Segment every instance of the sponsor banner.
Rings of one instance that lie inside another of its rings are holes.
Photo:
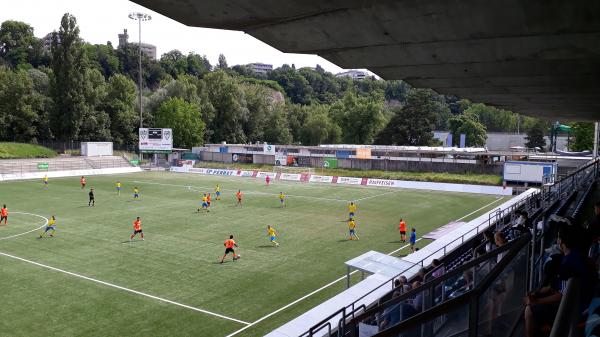
[[[282,180],[299,181],[301,180],[301,174],[282,173],[281,173],[280,178]]]
[[[274,157],[275,161],[275,165],[280,166],[286,166],[287,164],[287,156],[285,155],[280,154],[276,154]]]
[[[300,181],[304,181],[341,184],[374,186],[426,190],[470,193],[494,195],[512,195],[513,188],[502,186],[489,186],[425,182],[394,180],[348,177],[326,176],[300,174]],[[188,172],[212,175],[252,177],[264,178],[268,175],[273,179],[278,175],[273,172],[268,172],[233,170],[223,170],[200,168],[190,168]],[[0,175],[0,180],[21,179],[28,179],[22,175],[7,175]],[[91,174],[87,171],[82,171],[70,171],[70,175],[78,176]],[[128,167],[131,169],[139,171],[139,167]],[[43,177],[44,172],[40,172],[41,176],[39,178]],[[52,170],[48,175],[52,177]],[[281,174],[283,175],[295,175],[297,174]]]
[[[189,172],[201,174],[206,174],[207,169],[205,168],[191,168],[190,167]]]
[[[49,166],[49,164],[47,163],[38,163],[37,165],[37,169],[42,170],[48,170]]]
[[[256,173],[256,178],[266,178],[264,177],[268,176],[272,179],[275,179],[277,175],[277,173],[271,172],[264,172],[260,171]]]
[[[301,178],[300,176],[300,181],[303,182],[308,182],[310,178],[310,174],[308,173],[304,173],[300,174]]]
[[[271,155],[275,155],[276,153],[275,149],[275,145],[272,145],[265,143],[263,147],[263,153],[266,154]]]
[[[369,148],[357,148],[356,151],[356,158],[359,159],[370,159],[371,157],[371,149]]]
[[[338,166],[338,162],[337,158],[324,158],[323,165],[324,168],[337,168]]]
[[[366,185],[369,186],[375,186],[388,187],[392,187],[396,186],[396,182],[395,180],[379,179],[367,179]]]
[[[188,166],[171,166],[170,169],[171,173],[172,172],[186,173],[190,171],[190,167]]]
[[[362,182],[362,178],[356,177],[338,177],[337,182],[337,184],[360,185]]]
[[[244,177],[253,177],[254,173],[254,171],[252,171],[238,170],[236,173],[237,176]]]
[[[310,175],[310,182],[327,183],[332,183],[334,177],[332,176]]]
[[[187,166],[189,167],[193,167],[195,163],[195,160],[189,160],[181,159],[176,161],[176,166],[181,167]]]
[[[206,169],[206,170],[205,174],[210,175],[229,176],[231,176],[235,174],[237,172],[233,170],[215,169]]]

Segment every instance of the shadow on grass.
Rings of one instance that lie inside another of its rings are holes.
[[[260,246],[256,246],[256,248],[274,248],[274,246],[272,245],[258,245]]]

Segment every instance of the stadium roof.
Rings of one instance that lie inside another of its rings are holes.
[[[600,120],[600,86],[598,82],[600,71],[600,0],[551,1],[537,0],[450,1],[440,0],[381,0],[375,1],[353,0],[217,0],[132,0],[187,25],[222,29],[241,30],[284,52],[317,54],[344,68],[367,68],[385,79],[403,79],[417,87],[434,88],[438,93],[451,94],[530,115],[555,119]]]

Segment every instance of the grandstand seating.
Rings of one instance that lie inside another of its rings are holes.
[[[345,312],[333,332],[322,333],[322,327],[330,323],[325,320],[300,336],[359,336],[359,327],[369,326],[379,332],[363,336],[476,336],[483,335],[519,336],[523,334],[519,329],[523,312],[522,295],[541,284],[542,265],[545,260],[544,249],[551,245],[556,237],[556,232],[546,224],[551,214],[575,217],[581,213],[581,207],[599,174],[600,161],[595,160],[550,186],[545,186],[540,192],[533,195],[524,202],[506,212],[500,212],[494,221],[493,230],[502,233],[509,239],[508,243],[497,249],[483,253],[480,248],[487,244],[483,231],[438,259],[442,265],[436,268],[426,267],[423,284],[406,292],[401,288],[391,289],[372,305],[359,307],[356,312]],[[517,210],[526,212],[530,217],[527,230],[519,230],[513,226],[518,215]],[[381,323],[390,312],[401,313],[399,319],[382,327]],[[404,315],[404,308],[415,301],[419,295],[421,306]],[[440,267],[444,267],[444,273],[433,278],[433,272]],[[413,276],[408,283],[416,280],[421,276]],[[496,296],[501,291],[503,296]]]
[[[89,157],[67,156],[61,156],[56,158],[22,159],[0,160],[0,174],[19,174],[32,172],[55,171],[81,170],[123,167],[130,167],[131,165],[125,158],[117,156]],[[37,165],[41,163],[48,163],[48,169],[39,169]]]

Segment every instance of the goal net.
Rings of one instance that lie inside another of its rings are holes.
[[[310,178],[310,176],[314,174],[314,168],[308,167],[300,167],[278,166],[273,166],[273,172],[276,173],[281,180],[293,180],[297,181],[308,182]]]

